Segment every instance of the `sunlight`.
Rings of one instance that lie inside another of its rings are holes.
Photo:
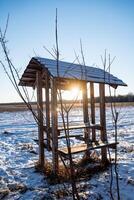
[[[75,87],[70,90],[63,91],[62,96],[64,100],[71,100],[80,99],[81,95],[81,93],[80,88],[76,87]]]

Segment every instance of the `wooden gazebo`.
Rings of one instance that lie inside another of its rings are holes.
[[[38,117],[39,121],[38,126],[39,148],[39,163],[42,168],[45,164],[44,139],[44,134],[46,134],[47,150],[52,150],[52,156],[53,172],[57,174],[58,166],[58,159],[59,155],[64,157],[68,157],[68,151],[67,147],[58,149],[58,142],[60,133],[65,127],[58,126],[57,103],[57,90],[65,90],[69,89],[71,85],[79,85],[82,91],[83,117],[83,123],[81,124],[69,126],[69,130],[82,129],[84,130],[83,139],[85,142],[78,146],[71,146],[71,153],[74,154],[84,151],[101,148],[102,163],[107,160],[107,147],[111,148],[115,148],[116,143],[108,143],[107,139],[106,124],[105,99],[105,83],[115,88],[118,86],[126,86],[126,84],[121,80],[99,68],[84,66],[78,64],[74,64],[66,62],[49,59],[37,57],[33,57],[30,61],[21,78],[19,85],[29,87],[37,87],[37,101]],[[94,83],[97,83],[99,88],[100,110],[100,123],[96,125],[95,116],[95,111],[94,88]],[[90,85],[90,106],[91,108],[90,115],[89,117],[88,108],[87,83],[91,84]],[[46,103],[44,115],[43,113],[43,96],[42,89],[45,88],[45,101]],[[100,130],[100,139],[96,141],[96,130]],[[45,114],[45,123],[44,125],[43,118]]]

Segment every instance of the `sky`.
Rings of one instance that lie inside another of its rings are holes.
[[[55,15],[56,7],[58,10],[58,32],[60,55],[60,59],[70,62],[74,61],[75,57],[75,52],[80,56],[80,38],[82,42],[86,65],[91,66],[98,66],[103,68],[101,59],[101,55],[104,55],[105,48],[112,57],[117,56],[111,67],[111,73],[121,79],[128,84],[128,87],[119,87],[117,90],[117,94],[126,94],[134,91],[133,77],[134,73],[134,0],[56,0],[0,0],[0,27],[4,30],[8,13],[10,15],[8,28],[6,38],[7,36],[7,44],[10,57],[16,68],[18,69],[21,76],[28,63],[32,57],[37,55],[43,57],[52,58],[49,53],[45,51],[44,46],[51,50],[55,42]],[[17,102],[21,100],[8,79],[1,65],[0,68],[0,103],[13,102]],[[0,60],[4,59],[2,50],[0,47]]]

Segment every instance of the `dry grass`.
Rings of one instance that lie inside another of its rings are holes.
[[[59,164],[59,167],[58,174],[55,176],[52,171],[52,162],[50,162],[46,160],[45,163],[44,169],[43,172],[47,177],[47,179],[50,184],[61,183],[65,182],[70,180],[70,176],[69,174],[62,163]],[[35,169],[38,171],[36,172],[41,171],[38,161],[36,164],[35,162]]]
[[[85,154],[82,159],[74,163],[75,177],[75,178],[77,181],[79,180],[88,178],[92,176],[97,173],[104,171],[109,166],[109,162],[107,161],[106,163],[102,163],[100,159],[96,156],[95,157],[88,154]],[[66,170],[65,166],[63,165],[64,164],[60,162],[59,166],[59,170],[57,175],[55,176],[52,171],[52,162],[45,161],[45,166],[43,172],[47,177],[48,182],[51,184],[67,182],[71,181],[70,180],[70,169],[68,165]],[[35,166],[36,170],[39,171],[40,171],[40,167],[38,163],[36,163]]]

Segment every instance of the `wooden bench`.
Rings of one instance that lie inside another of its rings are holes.
[[[59,127],[58,128],[59,131],[63,131],[66,129],[67,130],[71,130],[80,129],[89,128],[93,129],[102,130],[102,128],[99,124],[95,124],[83,123],[84,124],[72,125],[67,128],[67,126],[64,130],[64,127],[63,126]]]
[[[92,142],[87,145],[88,144],[80,144],[73,146],[71,146],[71,154],[76,154],[84,152],[89,150],[93,150],[101,148],[107,147],[115,149],[117,144],[119,143],[113,142],[109,143],[100,141],[95,141],[97,142]],[[68,148],[66,147],[62,148],[59,148],[58,150],[59,154],[65,157],[69,156],[68,155]]]
[[[66,136],[61,136],[60,138],[60,133],[64,131],[65,130],[69,130],[84,129],[86,128],[89,129],[87,128],[91,129],[102,130],[102,129],[101,125],[97,124],[83,123],[82,124],[72,125],[70,125],[67,129],[67,125],[64,129],[64,126],[59,126],[57,130],[58,132],[58,139],[66,138],[64,137]],[[46,126],[43,126],[43,129],[46,133],[48,130]],[[79,135],[73,136],[74,135],[69,135],[69,137],[78,137],[78,140],[80,138]],[[52,133],[52,127],[49,127],[50,136]],[[80,135],[81,137],[82,139],[82,135]]]
[[[65,129],[64,130],[64,126],[60,126],[58,127],[58,131],[64,131],[66,128],[66,130],[69,129],[69,130],[80,129],[89,128],[93,129],[102,130],[102,129],[101,125],[97,124],[83,123],[84,124],[71,125],[67,128],[67,125]],[[47,131],[47,127],[45,126],[43,126],[44,131]],[[49,131],[52,132],[52,128],[50,126]]]

